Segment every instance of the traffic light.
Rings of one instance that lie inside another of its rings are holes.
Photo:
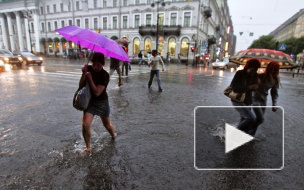
[[[191,52],[194,52],[195,48],[195,47],[192,46],[191,48]]]

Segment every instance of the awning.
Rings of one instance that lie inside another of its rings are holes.
[[[53,39],[52,38],[48,38],[47,41],[48,42],[53,42]]]
[[[59,38],[56,37],[52,40],[55,42],[60,42]]]
[[[63,37],[59,39],[61,40],[59,41],[63,42],[67,42],[67,39]]]
[[[41,38],[40,41],[41,43],[45,43],[46,41],[46,39],[45,38]]]

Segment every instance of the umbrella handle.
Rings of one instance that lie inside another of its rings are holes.
[[[94,43],[92,50],[92,51],[89,56],[88,59],[87,66],[90,60],[91,60],[94,53],[94,49],[95,45]]]

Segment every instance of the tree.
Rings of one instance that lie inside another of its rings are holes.
[[[291,54],[296,54],[295,51],[297,40],[298,39],[294,37],[290,37],[292,38],[287,38],[289,39],[285,40],[279,44],[286,44],[286,50],[282,51],[285,53],[290,55]]]
[[[276,45],[276,41],[275,41],[273,36],[271,35],[264,35],[262,36],[258,39],[253,41],[253,42],[249,47],[249,48],[253,48],[268,49],[275,49]]]

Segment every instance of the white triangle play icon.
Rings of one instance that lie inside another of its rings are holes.
[[[226,123],[225,124],[225,153],[227,153],[244,144],[254,139],[254,137],[243,132],[244,131],[239,130],[232,126]]]

